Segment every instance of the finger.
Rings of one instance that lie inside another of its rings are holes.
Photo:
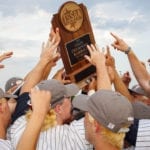
[[[107,53],[106,54],[107,56],[111,56],[110,49],[108,45],[106,47]]]
[[[4,65],[0,64],[0,69],[4,68]]]
[[[121,39],[118,37],[118,36],[111,32],[110,34],[117,40]]]
[[[95,48],[99,51],[100,51],[99,47],[96,43],[95,45]]]
[[[51,44],[49,39],[48,39],[45,47],[49,47],[50,45]]]
[[[66,84],[70,84],[71,82],[71,80],[65,80],[64,78],[63,83]]]
[[[52,48],[50,49],[54,51],[56,50],[57,51],[58,42],[55,42],[56,37],[53,37],[52,42],[51,40],[50,44],[48,48]]]
[[[9,56],[13,55],[13,52],[8,52],[4,53],[5,56]]]
[[[87,55],[86,55],[83,57],[87,60],[89,60],[87,61],[91,63],[91,58]]]
[[[55,34],[55,33],[53,28],[52,27],[49,35],[49,40],[51,41]]]
[[[118,46],[114,43],[112,43],[111,46],[115,49],[117,49]]]
[[[59,28],[56,28],[56,41],[60,41],[61,38],[60,37]]]
[[[90,54],[90,57],[92,53],[92,49],[88,44],[87,46],[88,50]]]
[[[57,62],[60,58],[60,56],[61,58],[60,53],[56,53],[53,57],[52,60],[53,58],[53,62]]]
[[[50,48],[52,52],[53,50],[54,54],[59,53],[57,50],[57,49],[59,42],[55,42],[57,43],[52,44]]]
[[[92,44],[91,43],[91,47],[93,51],[97,51],[94,45]]]

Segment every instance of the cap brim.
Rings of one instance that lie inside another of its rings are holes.
[[[88,111],[88,103],[87,105],[89,98],[89,96],[87,95],[80,94],[82,95],[75,96],[75,97],[72,102],[73,107],[76,108],[77,108],[84,111]]]
[[[12,94],[15,95],[17,92],[18,94],[18,92],[22,87],[24,83],[24,81],[22,81],[22,83],[18,85],[18,87],[14,90]]]
[[[4,94],[4,97],[7,98],[17,98],[19,96],[15,95],[9,94]]]
[[[139,95],[148,96],[144,91],[137,91],[132,89],[128,89],[128,90],[130,93],[134,93]]]
[[[142,94],[137,92],[131,89],[128,89],[129,92],[132,93],[140,95],[144,95]]]
[[[67,95],[65,96],[70,96],[68,97],[73,96],[74,96],[80,91],[79,87],[75,84],[69,84],[65,85],[67,91]]]

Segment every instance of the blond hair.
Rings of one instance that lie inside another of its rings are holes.
[[[101,124],[100,123],[101,129],[101,134],[104,138],[105,142],[106,141],[115,147],[120,150],[122,150],[124,142],[125,133],[117,133],[113,132],[105,127]],[[88,116],[90,122],[94,122],[94,120],[99,124],[88,112],[88,114],[89,118]]]
[[[7,101],[6,98],[0,98],[0,104]]]
[[[44,131],[55,126],[57,122],[56,121],[56,114],[54,110],[52,108],[47,114],[43,123],[43,125],[41,131]],[[30,118],[32,113],[32,110],[30,110],[26,112],[26,116],[27,122]]]
[[[124,141],[125,133],[117,133],[113,132],[110,130],[102,126],[101,125],[102,129],[101,127],[102,131],[101,129],[101,135],[103,136],[105,140],[115,147],[120,150],[123,148]]]

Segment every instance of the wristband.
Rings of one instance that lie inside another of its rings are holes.
[[[127,50],[123,51],[125,52],[125,54],[129,55],[127,54],[131,51],[131,47],[128,47]]]

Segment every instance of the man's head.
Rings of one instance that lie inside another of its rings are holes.
[[[41,90],[48,90],[50,91],[52,95],[51,102],[51,107],[54,108],[54,109],[56,113],[58,117],[59,115],[60,122],[64,123],[69,119],[71,118],[71,107],[72,109],[71,100],[71,96],[72,96],[76,95],[79,91],[79,89],[75,84],[71,84],[65,85],[58,81],[53,79],[49,80],[45,80],[39,83],[36,87],[37,87]]]
[[[136,101],[139,100],[137,101],[142,101],[146,99],[147,95],[143,89],[142,89],[140,85],[136,84],[138,85],[134,85],[131,89],[128,89],[134,100]]]
[[[89,128],[86,131],[86,138],[92,142],[93,136],[92,130],[92,126],[90,125],[90,121],[92,122],[98,122],[95,124],[99,124],[99,126],[102,126],[110,131],[114,133],[123,133],[128,131],[128,127],[133,121],[133,111],[131,103],[123,96],[121,94],[108,90],[99,90],[101,91],[97,91],[96,93],[89,97],[90,96],[82,95],[76,96],[73,101],[73,105],[74,107],[85,111],[89,113],[86,113],[85,122],[85,128]],[[91,121],[92,119],[92,117],[94,121]],[[91,133],[88,132],[92,131],[91,132]]]
[[[2,125],[6,128],[8,125],[10,121],[11,117],[11,113],[8,102],[8,99],[12,98],[16,98],[17,96],[5,93],[0,87],[0,121]]]
[[[5,91],[10,93],[14,93],[15,90],[21,85],[22,85],[23,81],[23,79],[18,77],[13,77],[8,80],[7,81],[5,85]]]

